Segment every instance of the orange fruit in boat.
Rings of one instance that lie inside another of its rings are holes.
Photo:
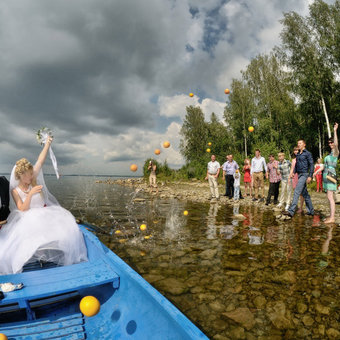
[[[229,94],[230,92],[230,91],[227,87],[224,91],[225,94]]]
[[[100,310],[100,303],[97,298],[96,298],[93,296],[85,296],[80,302],[80,311],[86,316],[91,317],[97,315]]]
[[[138,168],[139,167],[135,164],[133,164],[130,166],[130,170],[134,172],[136,172]]]
[[[255,127],[252,126],[248,127],[248,131],[251,132],[255,131],[254,130],[254,128]]]
[[[141,251],[140,254],[141,256],[145,256],[147,254],[143,251]]]
[[[121,231],[119,230],[117,230],[116,229],[115,234],[121,234]]]
[[[192,97],[195,95],[193,93],[189,93],[189,96]]]
[[[189,213],[186,209],[183,213],[184,216],[187,216]]]
[[[150,239],[151,235],[147,235],[143,237],[145,238],[143,239]]]
[[[146,224],[142,224],[140,227],[140,230],[144,231],[144,230],[148,229],[147,228]]]
[[[155,149],[154,153],[157,155],[159,155],[161,153],[160,149]]]
[[[163,143],[163,147],[165,148],[169,148],[170,146],[170,142],[166,141]]]

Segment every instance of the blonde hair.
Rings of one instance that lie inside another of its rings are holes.
[[[20,180],[21,175],[22,175],[28,171],[32,171],[33,173],[33,166],[26,158],[22,158],[16,162],[15,174],[15,178],[16,180]],[[32,181],[32,186],[36,186],[37,185],[36,180],[34,177]]]
[[[285,154],[284,152],[279,152],[278,155],[278,157],[283,156],[284,158]]]
[[[244,164],[250,164],[250,161],[247,157],[244,161]]]
[[[33,167],[31,163],[25,158],[22,158],[16,162],[15,175],[16,180],[19,180],[21,175],[28,171],[33,171]]]

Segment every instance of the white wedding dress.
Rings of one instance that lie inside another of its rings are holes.
[[[8,218],[8,222],[4,225],[0,231],[0,275],[12,274],[21,272],[25,264],[36,261],[40,261],[53,262],[59,265],[69,265],[87,260],[87,251],[83,236],[72,214],[68,211],[60,206],[52,195],[50,195],[47,189],[32,196],[29,210],[23,212],[16,209],[12,210]],[[15,189],[23,202],[28,195],[16,185]],[[54,203],[52,205],[51,200],[47,195],[53,198]]]

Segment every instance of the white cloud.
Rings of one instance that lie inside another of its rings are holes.
[[[0,71],[0,144],[1,148],[0,171],[9,171],[18,156],[25,155],[33,158],[39,151],[32,132],[43,124],[52,128],[56,137],[54,144],[57,157],[61,160],[62,173],[114,173],[125,174],[132,159],[141,163],[167,138],[171,143],[171,148],[164,150],[158,158],[179,167],[184,162],[179,153],[180,127],[188,105],[201,106],[207,120],[213,111],[222,120],[226,97],[224,90],[257,53],[269,53],[272,47],[279,42],[280,22],[282,11],[294,10],[306,15],[311,0],[268,1],[264,0],[231,0],[225,3],[218,0],[189,0],[177,1],[155,0],[137,1],[73,0],[23,2],[13,0],[0,3],[1,43],[0,60],[2,67]],[[189,12],[190,7],[198,11],[193,15]],[[195,94],[194,99],[187,96],[191,91]]]

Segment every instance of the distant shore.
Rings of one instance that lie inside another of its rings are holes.
[[[99,184],[116,185],[131,187],[142,190],[151,197],[158,197],[161,199],[173,199],[186,200],[203,203],[212,203],[209,201],[210,193],[209,186],[207,181],[202,181],[194,179],[187,181],[175,181],[171,182],[167,181],[159,181],[158,184],[159,194],[151,193],[149,195],[149,185],[147,180],[143,178],[114,179],[110,178],[106,180],[98,180],[95,182]],[[315,210],[325,216],[329,215],[329,204],[325,193],[319,193],[309,190]],[[268,206],[263,203],[257,202],[252,202],[250,197],[246,197],[246,198],[237,202],[241,205],[255,204],[262,207],[264,209],[274,210],[274,214],[279,214],[282,209],[277,208],[272,204]],[[214,204],[235,204],[235,202],[224,196],[225,190],[225,184],[219,184],[220,200]],[[336,223],[340,224],[340,205],[336,204]],[[265,187],[265,195],[267,195],[268,189],[268,184]],[[244,186],[241,185],[241,191],[244,195]]]

